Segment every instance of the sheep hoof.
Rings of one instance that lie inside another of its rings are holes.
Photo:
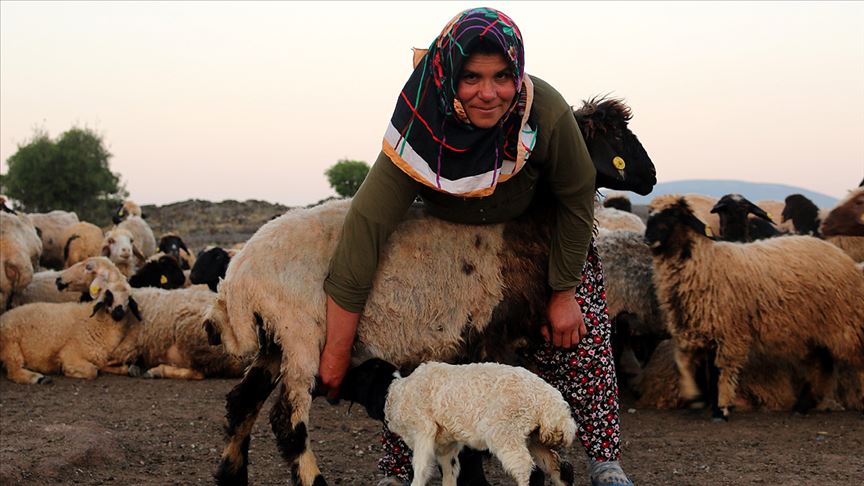
[[[150,379],[160,378],[161,377],[153,373],[149,370],[147,370],[141,374],[141,378]]]
[[[128,372],[129,376],[134,377],[141,377],[143,373],[141,367],[133,364],[128,367]]]
[[[44,376],[44,375],[37,379],[36,384],[44,385],[51,384],[54,382],[50,376]]]

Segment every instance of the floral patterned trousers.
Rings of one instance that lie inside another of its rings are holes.
[[[591,459],[598,461],[618,460],[620,456],[620,433],[618,391],[610,342],[611,330],[604,287],[602,265],[593,239],[584,268],[582,280],[576,291],[576,298],[584,315],[588,333],[574,349],[559,348],[546,344],[532,351],[528,358],[533,360],[540,376],[561,392],[570,405],[573,416],[577,423],[577,436]],[[378,467],[385,475],[407,480],[411,475],[411,449],[395,434],[384,427],[382,442],[385,454],[379,461]]]

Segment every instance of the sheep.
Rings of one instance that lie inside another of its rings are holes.
[[[603,202],[603,207],[612,208],[627,212],[632,212],[632,204],[628,197],[622,193],[608,193]]]
[[[851,192],[828,213],[819,229],[827,241],[839,247],[857,262],[864,262],[864,188],[859,187]]]
[[[500,460],[504,470],[514,478],[519,486],[542,483],[544,471],[556,486],[573,485],[573,470],[569,464],[562,464],[554,448],[569,447],[575,438],[576,426],[569,406],[559,391],[526,369],[495,363],[479,363],[459,365],[431,362],[422,364],[404,379],[398,374],[394,365],[379,359],[371,359],[349,371],[340,390],[340,398],[363,404],[372,418],[385,421],[389,429],[400,436],[413,451],[412,464],[414,472],[413,486],[424,486],[428,481],[436,460],[442,471],[442,486],[456,486],[460,468],[458,454],[465,446],[480,450],[488,450]]]
[[[155,253],[157,248],[155,237],[151,228],[140,216],[128,216],[128,217],[114,226],[114,229],[124,229],[129,231],[133,237],[137,247],[145,259]]]
[[[131,294],[141,306],[143,323],[132,326],[123,342],[111,353],[111,362],[119,365],[134,364],[127,368],[131,374],[152,378],[201,379],[208,377],[240,377],[249,361],[228,355],[221,346],[209,346],[202,323],[208,310],[217,296],[205,288],[194,287],[169,291],[152,288],[131,288]],[[86,282],[94,275],[102,274],[116,268],[106,257],[94,257],[62,271],[57,281],[57,287],[75,291],[86,288]]]
[[[130,285],[134,288],[149,287],[154,287],[168,290],[173,289],[182,288],[186,286],[186,277],[181,269],[180,265],[173,256],[157,253],[158,259],[152,257],[129,278]]]
[[[224,277],[231,259],[230,253],[224,249],[219,247],[215,247],[203,251],[199,253],[189,275],[189,281],[193,284],[206,284],[212,292],[217,291],[219,281]]]
[[[139,205],[133,201],[127,199],[122,202],[112,215],[112,221],[115,226],[130,216],[136,216],[146,220],[146,215],[142,211]]]
[[[182,270],[190,270],[195,262],[195,258],[191,253],[181,238],[177,234],[169,233],[162,236],[159,241],[158,248],[159,252],[172,255],[180,264]]]
[[[773,227],[771,218],[768,213],[739,194],[726,194],[711,208],[711,213],[718,214],[720,219],[719,238],[724,241],[732,241],[745,242],[780,235],[780,231]],[[764,225],[756,223],[757,219],[749,219],[748,214],[756,216]]]
[[[691,193],[682,196],[687,202],[692,209],[693,214],[707,226],[712,235],[718,234],[720,230],[720,216],[710,211],[717,203],[719,199],[715,197]],[[664,196],[656,196],[649,204],[649,207],[653,206],[655,200],[663,200]]]
[[[118,373],[117,369],[109,364],[109,355],[125,336],[132,318],[141,319],[136,301],[130,294],[130,288],[125,278],[116,269],[109,274],[97,276],[90,284],[90,293],[95,299],[95,305],[84,303],[31,303],[11,310],[0,316],[0,361],[5,366],[8,378],[16,383],[27,384],[43,384],[47,382],[45,374],[62,373],[66,376],[77,378],[94,379],[99,372]]]
[[[116,227],[108,231],[103,238],[101,255],[107,257],[115,264],[122,274],[128,277],[132,276],[138,268],[139,264],[144,262],[145,257],[138,248],[131,232],[125,229]]]
[[[79,300],[79,296],[68,292],[61,291],[56,285],[56,281],[60,274],[60,271],[50,270],[35,272],[32,280],[29,285],[20,291],[15,293],[11,300],[11,307],[17,307],[25,304],[37,302],[52,302],[56,303],[67,302],[75,302]]]
[[[453,224],[425,215],[418,209],[411,210],[381,249],[381,259],[358,328],[355,358],[378,357],[407,368],[425,361],[496,361],[521,365],[520,348],[543,342],[535,323],[544,322],[549,293],[546,283],[552,212],[540,203],[533,210],[508,223],[478,226]],[[307,428],[312,389],[325,336],[325,294],[322,286],[350,201],[332,201],[308,208],[297,208],[263,225],[230,262],[225,279],[218,285],[218,296],[205,324],[213,343],[223,341],[227,351],[242,356],[258,353],[243,379],[227,396],[227,439],[216,478],[222,485],[246,481],[249,433],[263,402],[281,380],[283,390],[270,418],[274,433],[297,483],[307,486],[323,480],[311,449]],[[597,172],[597,187],[618,187],[644,194],[650,191],[656,181],[653,164],[635,135],[627,127],[630,109],[617,100],[594,103],[576,115]]]
[[[18,214],[0,211],[0,314],[9,306],[14,293],[22,290],[28,286],[32,280],[34,272],[37,267],[42,251],[42,242],[28,216],[22,213]]]
[[[609,207],[605,207],[595,204],[594,215],[597,224],[600,229],[610,231],[623,230],[643,233],[645,229],[645,225],[641,218],[632,213]]]
[[[712,364],[719,369],[716,417],[727,419],[735,401],[738,381],[750,353],[784,356],[798,356],[815,363],[818,374],[807,399],[820,399],[832,391],[831,367],[834,360],[859,368],[864,366],[864,306],[864,275],[847,255],[831,244],[808,236],[789,236],[749,243],[715,242],[705,236],[705,226],[695,215],[683,197],[672,195],[654,198],[645,236],[653,253],[657,296],[676,346],[675,359],[681,375],[681,397],[694,402],[700,395],[694,376],[694,368],[700,356],[713,352]]]
[[[81,221],[64,229],[60,240],[64,242],[63,256],[64,260],[64,268],[68,268],[73,265],[90,257],[99,256],[101,252],[102,243],[104,236],[102,229],[92,223]]]
[[[58,210],[55,210],[48,213],[32,213],[28,215],[36,228],[37,228],[41,235],[43,247],[40,263],[44,267],[52,269],[63,269],[63,249],[66,241],[62,239],[63,233],[66,228],[79,222],[77,213]]]
[[[793,194],[785,197],[785,205],[782,214],[782,220],[785,222],[791,220],[796,234],[819,236],[818,230],[820,223],[820,210],[810,199],[800,194]]]

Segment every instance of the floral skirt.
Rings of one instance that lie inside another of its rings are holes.
[[[573,416],[577,423],[577,437],[584,447],[589,458],[598,461],[618,460],[620,456],[620,432],[618,392],[610,340],[611,332],[603,280],[602,264],[595,244],[592,240],[584,268],[582,280],[576,291],[576,298],[584,315],[588,333],[574,349],[559,348],[546,344],[532,351],[528,357],[534,361],[539,376],[559,390],[570,405]],[[382,436],[384,455],[379,461],[378,468],[385,475],[407,480],[412,476],[411,461],[411,449],[396,435],[385,427]]]

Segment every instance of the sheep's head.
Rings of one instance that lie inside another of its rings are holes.
[[[216,247],[201,253],[196,260],[189,275],[190,282],[194,284],[207,284],[211,291],[217,292],[218,284],[221,278],[224,278],[231,258],[228,252],[222,248]]]
[[[393,381],[399,377],[396,366],[377,357],[366,361],[358,366],[348,370],[340,387],[338,398],[361,404],[365,407],[369,416],[374,419],[383,421],[385,417],[384,411],[389,387]]]
[[[750,201],[740,194],[726,194],[712,207],[711,212],[719,215],[720,219],[720,233],[723,239],[729,241],[749,241],[749,229],[748,214],[752,214],[769,222],[773,222],[770,216],[761,208]]]
[[[818,235],[818,231],[820,223],[819,216],[819,208],[808,198],[800,194],[793,194],[786,197],[785,202],[785,206],[782,213],[782,221],[792,220],[796,233],[801,234]]]
[[[129,283],[133,288],[150,287],[154,287],[166,289],[176,289],[184,286],[186,278],[178,262],[171,255],[162,255],[157,258],[152,258],[139,269],[129,279]]]
[[[620,99],[595,98],[584,102],[582,107],[573,112],[577,121],[597,172],[595,186],[599,188],[604,187],[612,189],[633,191],[641,195],[649,194],[656,183],[656,174],[654,165],[641,143],[628,127],[632,114],[630,108]]]
[[[679,251],[686,256],[689,251],[692,238],[687,234],[691,231],[702,237],[712,238],[710,231],[700,219],[696,217],[684,198],[676,194],[656,197],[650,204],[651,212],[647,222],[645,236],[646,242],[655,255],[668,254]]]
[[[845,235],[850,236],[864,236],[864,186],[850,192],[850,194],[835,207],[826,217],[821,226],[821,233],[825,236]]]
[[[107,257],[91,257],[69,267],[61,272],[55,282],[58,290],[63,291],[65,290],[75,292],[89,292],[90,284],[99,274],[107,274],[112,271],[117,271],[116,267]]]
[[[187,262],[181,257],[181,250],[185,251],[187,255],[191,255],[186,245],[180,237],[174,234],[168,234],[164,235],[160,238],[158,246],[159,251],[172,256],[181,264],[181,268],[185,269],[188,269],[188,265],[184,268],[183,264]]]
[[[145,258],[135,245],[133,234],[128,230],[116,227],[106,233],[103,240],[101,253],[103,257],[107,257],[113,262],[118,265],[123,265],[134,264],[134,258],[138,258],[142,262]]]
[[[95,276],[89,285],[88,294],[94,303],[92,316],[99,312],[106,312],[116,321],[122,321],[126,316],[127,309],[138,321],[142,320],[137,303],[131,294],[131,288],[128,283],[125,276],[114,267],[109,269],[104,268],[96,272]]]
[[[130,200],[126,200],[112,213],[112,221],[115,225],[118,224],[124,220],[129,216],[137,216],[144,217],[140,208],[136,203]]]

